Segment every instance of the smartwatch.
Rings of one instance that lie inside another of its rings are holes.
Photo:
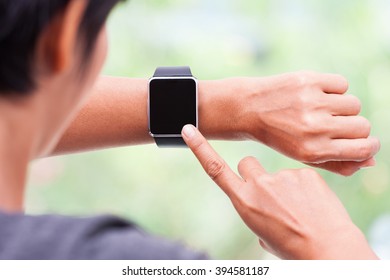
[[[149,81],[148,112],[148,119],[149,133],[155,140],[158,147],[187,147],[181,135],[181,131],[185,125],[190,124],[198,127],[198,86],[197,79],[193,76],[189,67],[160,67],[156,69],[153,77]]]

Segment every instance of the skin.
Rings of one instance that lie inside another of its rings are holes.
[[[358,115],[361,108],[360,101],[355,97],[346,93],[348,84],[344,77],[332,74],[323,74],[312,72],[298,72],[263,78],[235,78],[213,81],[199,81],[199,125],[202,132],[208,139],[231,140],[254,140],[269,146],[292,158],[316,167],[347,176],[352,175],[361,168],[376,165],[373,157],[381,147],[378,139],[370,137],[370,124],[368,120]],[[120,146],[153,143],[153,139],[148,135],[147,120],[147,96],[148,80],[111,77],[101,77],[95,85],[92,96],[68,129],[53,152],[54,155]],[[238,92],[241,98],[236,98]]]
[[[86,1],[80,0],[71,2],[63,13],[54,20],[39,38],[35,55],[35,77],[38,87],[28,97],[20,98],[0,97],[0,203],[1,211],[22,212],[26,174],[30,161],[46,156],[120,146],[153,143],[147,131],[147,80],[107,77],[97,79],[107,53],[107,40],[105,30],[102,31],[91,54],[90,61],[80,75],[80,62],[83,58],[78,32]],[[308,72],[299,72],[264,78],[237,78],[215,81],[200,81],[199,95],[200,128],[207,138],[230,140],[254,140],[267,145],[288,156],[314,166],[345,175],[351,175],[360,168],[375,165],[373,157],[379,150],[379,140],[370,137],[370,123],[359,115],[360,103],[355,97],[345,94],[349,85],[344,78],[337,75]],[[320,179],[308,171],[288,171],[279,176],[258,177],[259,167],[251,173],[252,168],[244,164],[240,168],[249,190],[233,197],[232,191],[224,188],[248,226],[260,237],[265,248],[284,258],[350,257],[354,248],[361,253],[354,256],[369,257],[366,241],[349,219],[343,207]],[[224,178],[223,184],[236,187],[243,186],[242,180],[230,174],[228,179],[218,173],[229,169],[225,166],[214,165],[212,150],[198,149],[196,143],[202,136],[187,142],[199,158],[207,171],[219,183]],[[320,240],[314,237],[322,230],[329,231],[333,230],[339,235]],[[326,247],[338,248],[342,241],[351,254],[342,256]],[[308,245],[309,256],[297,249],[294,244]],[[307,201],[310,211],[303,211],[301,200]],[[324,216],[327,220],[325,225],[314,217]],[[314,247],[325,248],[322,256]],[[268,193],[260,189],[264,184],[268,186]],[[265,196],[270,198],[265,202],[257,204]],[[291,189],[282,190],[291,181]],[[275,209],[273,215],[266,209]],[[263,225],[276,230],[267,230]],[[200,147],[210,147],[203,143]]]
[[[78,63],[81,58],[81,47],[78,43],[78,29],[87,1],[80,0],[71,2],[65,11],[55,19],[39,40],[36,55],[36,80],[39,88],[25,98],[0,98],[0,109],[2,113],[0,124],[0,207],[3,211],[14,212],[19,212],[23,210],[23,202],[26,177],[29,161],[49,154],[58,142],[66,129],[84,104],[100,71],[106,56],[107,46],[106,34],[104,30],[100,35],[96,46],[91,55],[91,62],[80,80],[80,71]]]
[[[238,166],[240,176],[234,173],[224,161],[213,149],[199,131],[191,125],[183,128],[183,137],[207,173],[226,194],[245,223],[259,238],[260,244],[264,249],[277,256],[284,259],[377,259],[360,230],[354,225],[345,209],[337,197],[326,184],[319,174],[311,169],[287,170],[274,174],[269,174],[254,157],[249,157],[242,160]]]

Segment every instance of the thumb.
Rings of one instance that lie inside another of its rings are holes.
[[[266,171],[256,158],[252,157],[247,157],[240,161],[238,168],[239,173],[244,180],[247,180],[254,177],[260,176],[267,173]]]
[[[243,182],[239,176],[233,172],[230,168],[211,146],[197,128],[191,125],[187,125],[182,129],[182,134],[183,138],[188,146],[197,158],[202,166],[206,172],[221,188],[229,197],[234,192]]]

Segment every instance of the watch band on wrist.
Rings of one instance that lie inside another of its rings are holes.
[[[159,67],[156,69],[153,77],[193,77],[190,67],[186,66],[181,66],[179,67]]]
[[[186,66],[181,66],[179,67],[159,67],[156,69],[153,77],[193,77],[190,67]],[[182,137],[154,137],[156,143],[158,147],[187,147],[186,143],[185,142]]]
[[[168,148],[169,147],[187,147],[187,145],[182,137],[154,137],[156,143],[158,147]]]

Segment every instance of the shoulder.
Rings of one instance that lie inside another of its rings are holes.
[[[181,244],[148,234],[132,223],[120,218],[112,216],[102,216],[79,218],[55,215],[37,216],[16,215],[0,214],[0,259],[144,259],[205,259],[206,255],[194,252]]]

